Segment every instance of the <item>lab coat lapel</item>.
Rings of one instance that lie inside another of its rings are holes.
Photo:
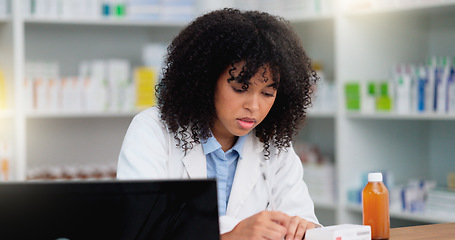
[[[252,191],[257,182],[260,177],[260,171],[259,166],[262,155],[262,148],[254,135],[250,133],[247,138],[242,152],[243,157],[238,162],[235,174],[232,188],[229,200],[226,214],[231,215],[238,216],[242,207],[249,195]]]
[[[187,152],[187,154],[183,157],[182,161],[188,174],[189,178],[207,178],[207,174],[206,157],[203,152],[202,145],[197,145]]]

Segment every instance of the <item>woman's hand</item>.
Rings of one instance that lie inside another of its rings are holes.
[[[309,229],[315,228],[316,227],[314,223],[308,221],[297,216],[295,216],[290,218],[289,224],[287,228],[286,240],[300,240],[304,238],[305,232]]]
[[[279,240],[283,240],[285,235],[289,232],[289,223],[293,218],[281,212],[277,211],[263,211],[243,220],[235,226],[233,230],[225,234],[221,235],[221,240],[228,240],[232,239],[239,240],[245,239],[252,240],[262,239]]]

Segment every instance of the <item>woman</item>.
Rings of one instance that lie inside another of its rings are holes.
[[[133,120],[126,134],[119,158],[117,178],[125,179],[213,178],[217,179],[221,239],[302,239],[306,230],[319,226],[312,202],[303,179],[303,170],[298,157],[291,146],[291,142],[305,118],[306,110],[310,103],[311,88],[317,77],[296,35],[286,20],[253,10],[244,12],[232,9],[223,9],[206,14],[196,19],[173,40],[169,47],[163,77],[156,89],[158,105],[139,113]]]

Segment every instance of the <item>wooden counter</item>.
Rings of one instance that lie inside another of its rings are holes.
[[[411,227],[393,228],[390,229],[390,240],[450,240],[455,240],[455,223],[444,223],[440,224],[435,224],[416,226]]]

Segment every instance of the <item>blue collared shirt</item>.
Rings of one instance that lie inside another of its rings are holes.
[[[221,148],[221,146],[215,137],[211,136],[207,141],[202,141],[202,145],[207,163],[207,178],[217,178],[218,207],[219,209],[219,215],[222,216],[226,214],[227,207],[238,161],[242,155],[242,150],[245,142],[246,136],[240,136],[232,148],[225,152]]]

